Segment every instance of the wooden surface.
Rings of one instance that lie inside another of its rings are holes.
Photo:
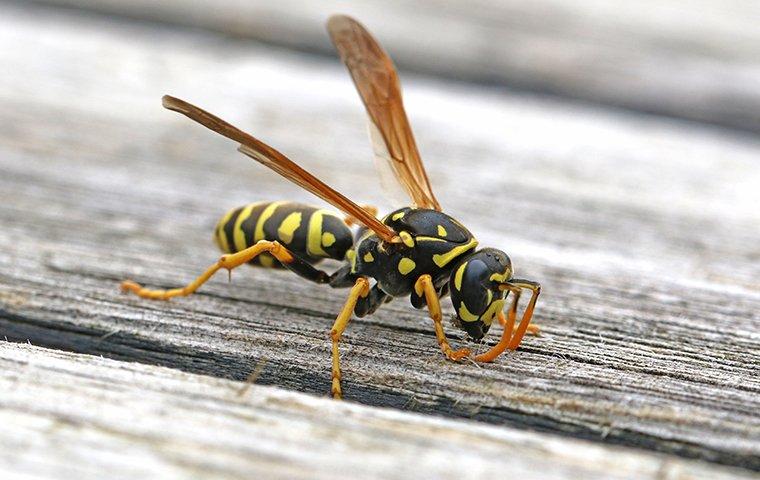
[[[450,364],[439,354],[429,319],[401,299],[350,325],[343,344],[344,390],[349,401],[440,417],[460,417],[498,426],[498,431],[531,430],[573,449],[577,438],[656,452],[667,462],[708,462],[759,471],[760,259],[758,198],[760,143],[754,136],[685,122],[588,108],[572,103],[405,75],[403,79],[409,113],[436,192],[446,210],[469,226],[483,244],[502,248],[512,256],[518,275],[540,281],[545,289],[534,317],[545,333],[492,365]],[[347,292],[302,283],[288,273],[248,269],[235,271],[232,283],[216,277],[196,296],[169,302],[148,302],[118,293],[118,282],[125,277],[169,288],[190,279],[218,256],[210,239],[214,222],[229,208],[254,200],[311,198],[235,152],[234,146],[159,106],[163,92],[186,98],[252,131],[358,201],[387,208],[373,173],[360,102],[339,62],[203,33],[3,3],[0,7],[0,62],[7,67],[0,81],[0,334],[11,340],[240,381],[257,371],[256,382],[323,396],[329,391],[329,327]],[[247,450],[229,445],[230,476],[245,470]],[[30,355],[86,366],[88,358],[30,350]],[[145,398],[146,415],[164,420]],[[312,400],[326,416],[331,403]],[[142,459],[140,450],[124,453],[125,458]],[[196,389],[194,377],[183,377],[187,388]]]
[[[634,452],[536,433],[416,415],[317,398],[270,387],[255,386],[167,369],[1,342],[0,351],[0,422],[0,465],[7,480],[24,471],[28,478],[104,478],[155,478],[386,479],[467,479],[492,478],[507,475],[523,479],[641,479],[718,480],[753,477],[748,473],[649,453]],[[140,463],[124,460],[142,458]]]
[[[316,3],[299,0],[136,0],[34,0],[38,3],[84,8],[92,11],[176,25],[187,25],[333,56],[333,50],[322,30],[326,17],[335,12],[356,15],[383,39],[383,43],[402,67],[448,77],[579,99],[594,104],[610,105],[760,132],[760,3],[753,0],[643,0],[628,3],[591,0],[392,0],[322,0]]]

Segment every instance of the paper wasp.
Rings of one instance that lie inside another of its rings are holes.
[[[477,250],[478,242],[463,225],[443,212],[432,190],[404,109],[399,81],[391,59],[361,24],[349,17],[338,15],[330,18],[327,27],[332,40],[351,75],[368,113],[370,130],[376,156],[388,164],[411,199],[413,206],[399,209],[378,220],[370,207],[361,207],[327,185],[273,148],[208,112],[177,98],[164,96],[163,105],[240,144],[238,150],[349,215],[344,219],[329,211],[290,202],[257,203],[234,209],[222,218],[215,231],[215,238],[225,255],[195,280],[184,287],[170,290],[149,290],[131,281],[123,281],[122,288],[145,298],[162,299],[192,294],[219,269],[230,270],[247,263],[268,267],[281,266],[308,280],[336,288],[350,288],[350,293],[330,332],[332,344],[332,392],[335,398],[341,398],[339,354],[338,345],[352,315],[365,316],[393,298],[409,296],[415,309],[427,306],[439,345],[447,358],[456,361],[469,358],[479,362],[491,362],[506,350],[518,348],[526,332],[538,330],[530,322],[541,287],[534,281],[514,278],[510,258],[502,251],[491,248]],[[484,353],[472,356],[469,349],[452,350],[445,336],[439,299],[450,294],[456,314],[454,322],[475,340],[480,340],[496,318],[504,328],[500,341]],[[332,275],[313,266],[324,257],[345,262]],[[523,289],[531,290],[532,295],[520,321],[516,326],[518,300]],[[355,236],[349,228],[350,223],[360,223],[362,227]],[[502,309],[510,292],[513,299],[506,315]]]

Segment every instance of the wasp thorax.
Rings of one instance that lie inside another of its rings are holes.
[[[512,268],[510,259],[505,253],[496,249],[488,248],[473,253],[462,259],[452,271],[449,283],[452,301],[457,317],[454,323],[464,330],[472,338],[478,340],[485,335],[499,312],[503,311],[505,297],[505,293],[498,287],[512,278]]]

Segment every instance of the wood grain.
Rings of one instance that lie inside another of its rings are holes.
[[[402,68],[465,80],[578,99],[582,101],[695,120],[756,132],[760,131],[760,33],[760,3],[746,0],[650,0],[628,3],[587,0],[470,0],[461,2],[450,0],[395,1],[359,0],[323,0],[315,3],[301,0],[131,0],[35,0],[41,4],[65,6],[177,25],[193,26],[307,51],[335,55],[324,34],[324,23],[331,13],[353,14],[371,28]]]
[[[583,108],[573,104],[409,76],[403,78],[407,108],[436,193],[446,210],[467,224],[483,243],[509,251],[519,275],[540,281],[545,288],[535,316],[545,333],[492,365],[453,364],[441,358],[429,320],[402,299],[351,325],[344,338],[344,389],[349,401],[558,434],[759,470],[760,263],[758,198],[760,142],[752,136],[670,120]],[[188,280],[218,256],[210,240],[213,224],[226,209],[254,200],[289,199],[310,202],[311,198],[237,153],[233,146],[159,106],[161,93],[180,95],[250,130],[361,203],[385,204],[373,173],[361,104],[339,62],[254,46],[209,34],[41,10],[31,15],[24,9],[2,4],[0,14],[0,61],[14,73],[0,78],[0,333],[12,340],[242,381],[261,365],[259,382],[323,396],[329,391],[329,327],[346,293],[303,283],[286,273],[249,269],[234,272],[232,284],[217,277],[196,296],[171,302],[149,302],[120,294],[116,286],[125,277],[167,288]],[[464,342],[449,328],[456,344]]]
[[[649,453],[642,453],[559,438],[550,435],[484,426],[471,422],[446,420],[322,399],[274,388],[228,381],[166,369],[0,342],[0,462],[4,478],[104,478],[146,478],[399,479],[472,479],[510,474],[522,479],[677,479],[681,480],[753,478],[745,472]]]

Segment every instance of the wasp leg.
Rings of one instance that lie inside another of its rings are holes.
[[[340,361],[338,345],[343,334],[351,318],[355,306],[359,299],[365,297],[369,294],[369,282],[365,277],[360,277],[356,281],[349,294],[348,298],[332,327],[330,334],[332,345],[332,382],[331,391],[334,398],[339,399],[342,397],[342,391],[340,385],[341,376],[340,367]]]
[[[230,271],[235,268],[249,262],[257,256],[263,253],[270,253],[284,266],[305,278],[318,283],[327,283],[330,278],[328,274],[315,268],[288,250],[279,243],[263,240],[250,247],[233,254],[225,254],[214,264],[192,282],[181,288],[165,290],[158,289],[154,290],[148,289],[130,280],[125,280],[121,285],[121,290],[131,292],[143,298],[164,300],[178,296],[187,296],[193,293],[221,268]]]
[[[518,348],[530,324],[534,309],[539,295],[541,291],[541,287],[539,283],[527,280],[519,279],[513,279],[508,282],[510,286],[522,289],[528,289],[532,291],[532,296],[524,313],[520,323],[515,332],[509,344],[508,348],[514,350]]]
[[[357,219],[351,216],[345,216],[344,223],[349,226],[362,225]],[[378,212],[378,208],[374,206],[368,205],[362,205],[362,208],[375,218]]]
[[[384,292],[376,285],[374,285],[367,296],[359,299],[357,304],[354,310],[354,314],[358,317],[363,317],[373,313],[383,304],[391,301],[393,297],[390,296]]]
[[[502,335],[498,343],[486,352],[474,357],[475,361],[488,363],[493,361],[507,349],[515,329],[516,313],[521,291],[518,287],[507,288],[514,294],[507,318],[502,311],[498,312],[498,318],[500,323],[503,327]]]
[[[457,361],[470,355],[470,350],[465,348],[456,351],[451,348],[446,338],[442,323],[442,316],[439,299],[434,287],[431,276],[428,273],[419,277],[414,287],[416,293],[420,298],[424,295],[428,308],[429,314],[434,323],[437,340],[443,352],[449,360]]]
[[[539,336],[541,332],[540,326],[534,323],[530,323],[527,328],[526,333],[536,336]],[[498,320],[501,326],[507,330],[506,326],[508,321],[506,317],[501,312],[498,316]],[[510,339],[512,334],[516,331],[517,327],[514,323],[513,319],[510,329],[511,327]]]

